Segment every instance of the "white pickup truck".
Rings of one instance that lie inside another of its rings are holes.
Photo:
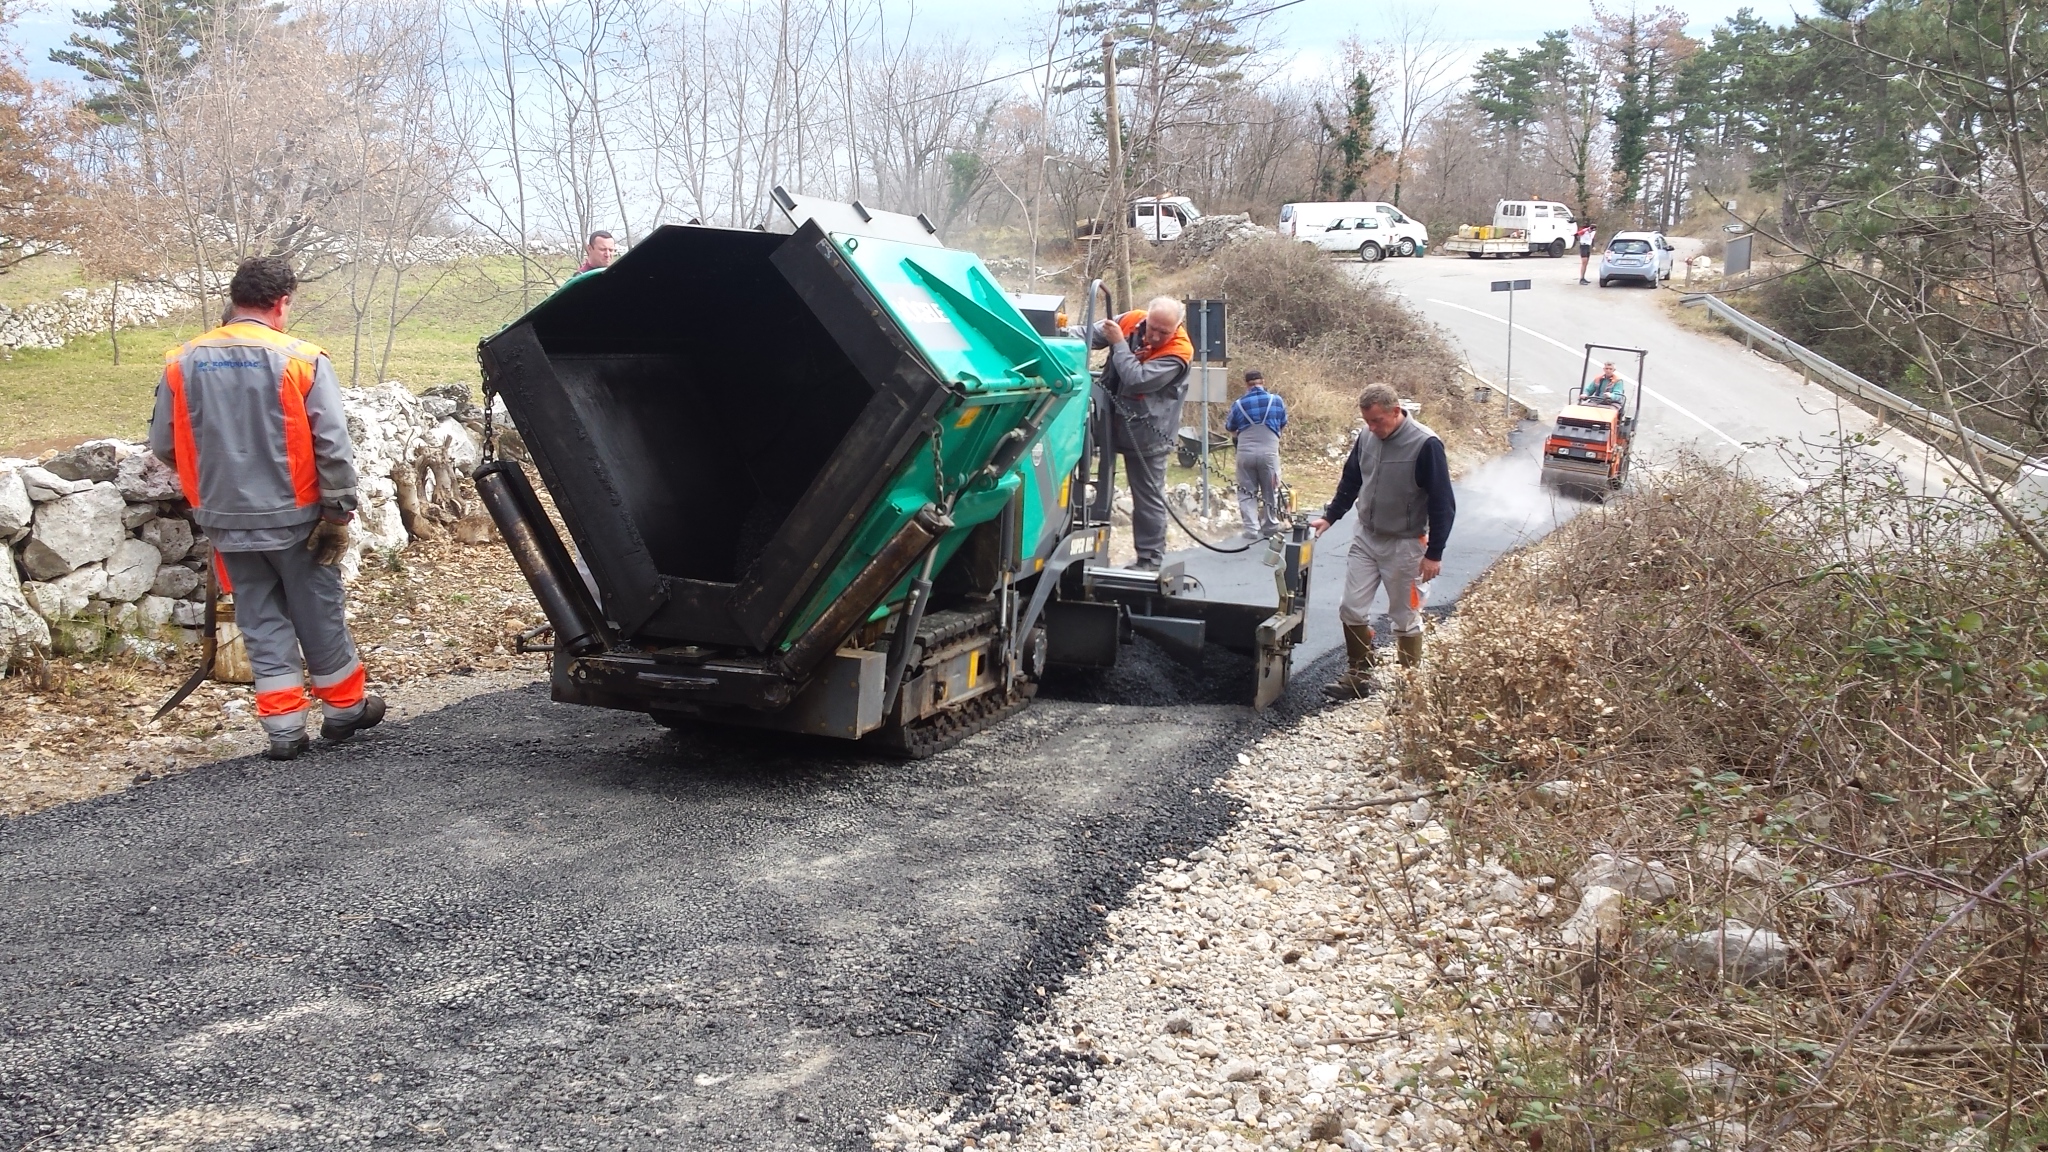
[[[1465,253],[1469,258],[1541,255],[1563,257],[1578,226],[1569,208],[1557,202],[1501,200],[1497,205],[1493,224],[1487,228],[1464,227],[1457,237],[1444,240],[1440,248],[1447,253]]]

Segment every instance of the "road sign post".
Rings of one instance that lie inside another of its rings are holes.
[[[1491,291],[1509,293],[1508,314],[1507,363],[1503,383],[1504,396],[1512,402],[1512,350],[1514,330],[1514,293],[1530,289],[1531,281],[1527,279],[1495,281],[1491,282]]]
[[[1201,515],[1205,518],[1211,514],[1209,405],[1221,397],[1210,394],[1213,382],[1210,377],[1211,360],[1227,360],[1227,342],[1225,332],[1225,299],[1191,299],[1184,302],[1187,313],[1184,327],[1193,326],[1197,355],[1194,376],[1200,383],[1200,484]]]

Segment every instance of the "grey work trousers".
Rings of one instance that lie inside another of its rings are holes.
[[[1137,562],[1154,566],[1164,563],[1167,517],[1166,482],[1168,464],[1174,448],[1170,444],[1151,453],[1127,448],[1119,450],[1124,466],[1126,483],[1132,498],[1132,534]]]
[[[1280,525],[1280,499],[1281,467],[1277,445],[1267,444],[1246,445],[1241,439],[1237,449],[1235,478],[1239,493],[1238,501],[1241,519],[1247,532],[1270,533]]]
[[[1371,624],[1373,603],[1378,592],[1384,587],[1394,634],[1398,636],[1421,636],[1424,630],[1422,612],[1427,602],[1428,585],[1418,582],[1419,568],[1426,548],[1423,538],[1373,535],[1361,524],[1355,526],[1353,541],[1347,557],[1345,585],[1339,606],[1340,622],[1353,627]]]
[[[345,622],[345,592],[338,567],[318,564],[301,539],[292,546],[275,550],[221,553],[234,595],[236,623],[242,634],[255,678],[258,715],[266,731],[284,735],[304,728],[308,702],[302,668],[311,674],[313,694],[323,699],[330,717],[349,717],[362,707],[362,664]]]

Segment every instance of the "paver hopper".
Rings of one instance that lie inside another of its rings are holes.
[[[1132,634],[1149,635],[1185,655],[1213,642],[1256,655],[1259,705],[1283,689],[1306,605],[1309,550],[1305,527],[1282,546],[1273,605],[1230,604],[1194,598],[1181,575],[1106,568],[1111,500],[1106,411],[1088,373],[1086,348],[1057,327],[1056,300],[1006,297],[974,254],[944,248],[926,220],[775,191],[790,232],[668,225],[642,240],[608,270],[579,277],[480,346],[486,392],[502,398],[576,548],[572,557],[517,463],[493,460],[477,470],[478,488],[547,615],[553,634],[553,696],[563,701],[646,712],[669,724],[689,717],[876,741],[915,755],[937,750],[1026,702],[1048,663],[1109,665]]]

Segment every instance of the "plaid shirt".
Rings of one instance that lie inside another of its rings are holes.
[[[1287,408],[1282,398],[1266,391],[1262,386],[1254,385],[1233,404],[1226,418],[1226,431],[1235,433],[1257,424],[1263,424],[1277,434],[1282,431],[1288,420]]]

